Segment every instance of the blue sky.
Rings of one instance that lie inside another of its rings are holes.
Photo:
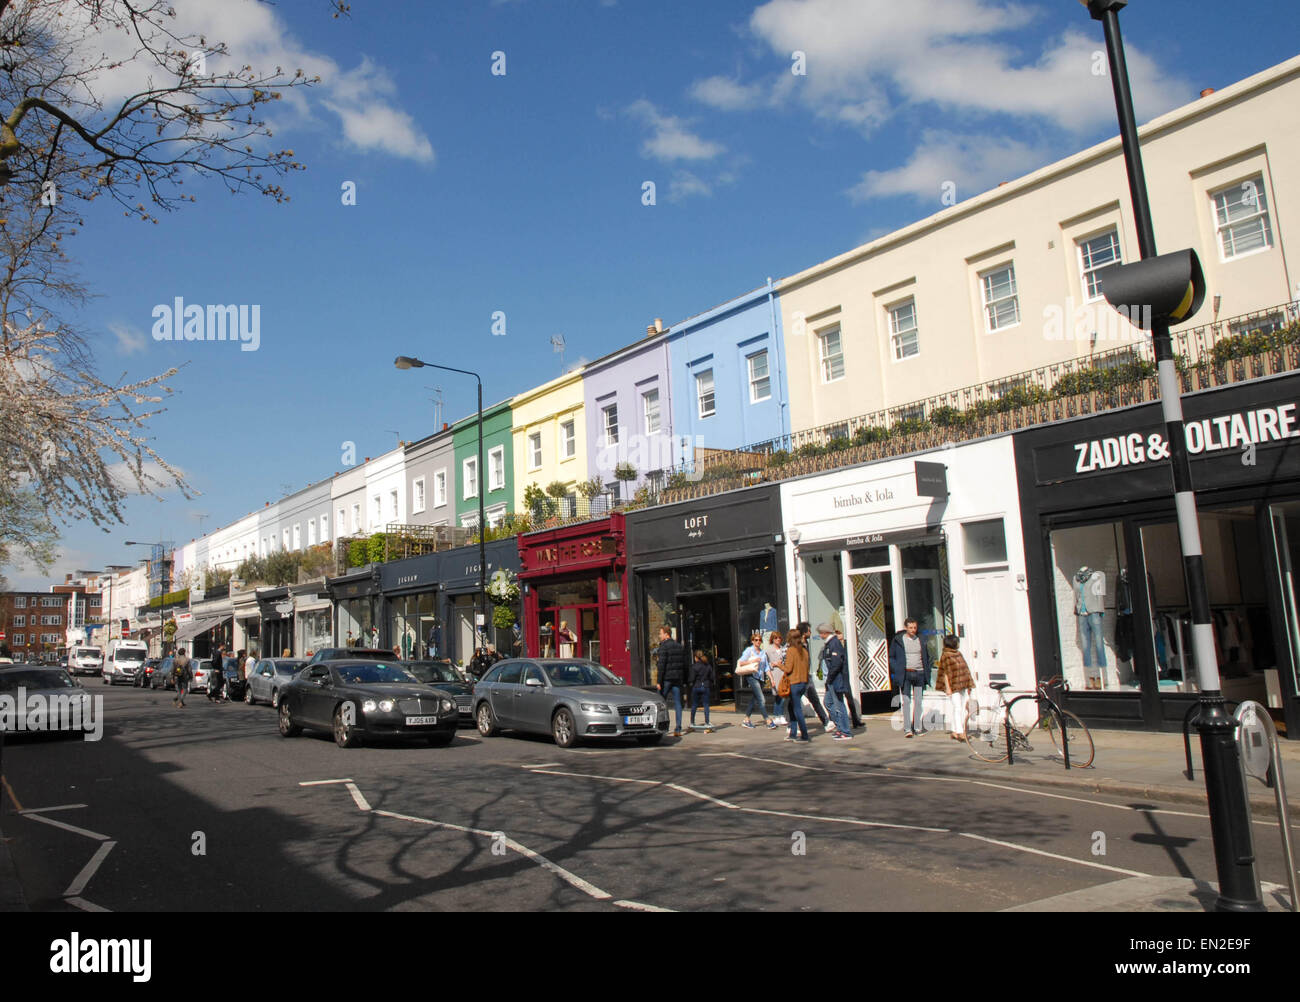
[[[31,588],[73,570],[132,560],[125,538],[186,540],[219,526],[341,468],[342,443],[354,442],[361,458],[434,431],[430,386],[442,386],[448,423],[474,410],[474,381],[430,371],[398,373],[391,358],[405,353],[483,372],[486,403],[511,396],[561,372],[549,338],[564,334],[568,366],[636,340],[655,316],[670,324],[939,210],[944,180],[964,199],[1115,133],[1109,81],[1090,72],[1102,32],[1077,2],[996,3],[985,0],[772,0],[768,1],[492,0],[423,4],[354,0],[351,19],[331,20],[323,0],[292,0],[272,6],[237,0],[175,0],[180,24],[229,41],[232,57],[257,66],[302,66],[324,77],[318,87],[275,107],[275,145],[291,147],[308,170],[287,177],[288,205],[187,181],[199,202],[146,225],[97,202],[70,250],[95,297],[77,318],[94,336],[100,373],[140,377],[180,364],[167,412],[151,426],[158,452],[185,471],[200,497],[133,498],[123,527],[66,526],[61,558],[48,575],[9,567],[10,581]],[[1296,55],[1293,31],[1280,31],[1275,2],[1239,0],[1226,20],[1218,3],[1135,0],[1121,15],[1139,114],[1143,120]],[[158,343],[150,337],[153,308],[182,296],[187,303],[259,305],[262,318],[257,352],[228,343]],[[489,324],[498,309],[506,314],[507,335],[493,338]],[[355,181],[356,205],[342,205],[341,187]],[[645,181],[656,184],[656,205],[641,204]],[[494,52],[505,53],[505,75],[492,75]],[[806,73],[796,75],[794,51],[804,52]]]

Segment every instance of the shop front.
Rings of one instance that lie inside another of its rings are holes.
[[[295,650],[300,657],[309,658],[318,650],[333,646],[333,604],[323,578],[316,581],[290,586],[289,593],[293,606],[293,611]]]
[[[788,630],[792,622],[787,597],[779,488],[774,485],[744,489],[627,514],[628,575],[631,585],[630,669],[634,684],[650,686],[658,683],[654,652],[663,625],[690,651],[704,651],[715,665],[719,699],[732,700],[734,666],[754,631]]]
[[[517,537],[524,607],[523,645],[528,657],[576,657],[597,661],[627,681],[631,681],[630,664],[624,515],[613,512],[609,517]]]
[[[213,599],[194,601],[190,608],[191,617],[188,622],[178,625],[172,641],[177,649],[184,648],[193,658],[209,658],[218,646],[229,650],[233,639],[233,605],[228,595]]]
[[[841,631],[848,652],[854,696],[866,712],[886,711],[892,704],[888,645],[908,617],[917,619],[920,635],[937,661],[945,634],[955,634],[985,699],[990,675],[1004,677],[1016,688],[1032,688],[1034,681],[1028,625],[1028,608],[1011,436],[1004,436],[927,453],[793,480],[781,485],[789,586],[795,605],[790,618]],[[825,689],[818,667],[822,642],[815,632],[809,647],[815,687]],[[930,689],[926,702],[947,722],[949,707]]]
[[[257,599],[257,593],[255,587],[232,595],[233,616],[234,626],[233,643],[235,651],[241,649],[262,653],[261,638],[261,609]]]
[[[381,587],[382,579],[382,565],[369,565],[344,575],[326,580],[326,588],[333,600],[335,609],[334,646],[347,647],[380,648],[384,646],[381,625],[383,620]]]
[[[258,589],[257,595],[260,614],[259,637],[259,654],[265,658],[272,658],[301,656],[301,652],[294,649],[294,628],[293,601],[287,586]]]
[[[1198,696],[1197,676],[1189,650],[1191,619],[1177,527],[1164,426],[1158,404],[1149,404],[1043,427],[1015,435],[1037,673],[1040,679],[1060,674],[1069,682],[1069,707],[1091,724],[1176,731]],[[1185,396],[1185,431],[1199,511],[1200,528],[1222,692],[1231,703],[1251,698],[1271,708],[1293,738],[1300,732],[1300,680],[1297,676],[1300,629],[1294,573],[1300,562],[1300,378],[1291,374]]]

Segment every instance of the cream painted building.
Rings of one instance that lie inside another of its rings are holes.
[[[577,483],[588,478],[587,438],[585,428],[582,369],[575,370],[514,397],[511,402],[515,500],[515,511],[527,511],[523,501],[525,488],[532,483],[544,490],[551,482],[560,481],[574,494]]]
[[[1108,264],[1136,261],[1139,254],[1119,136],[780,281],[779,293],[787,355],[792,430],[797,433],[1066,360],[1112,350],[1145,338],[1106,305],[1095,272]],[[1158,117],[1139,130],[1159,252],[1195,248],[1208,283],[1205,304],[1185,328],[1238,318],[1300,298],[1300,271],[1287,260],[1286,240],[1300,229],[1300,130],[1295,129],[1300,96],[1300,56]],[[1265,316],[1241,322],[1233,331],[1272,322]]]

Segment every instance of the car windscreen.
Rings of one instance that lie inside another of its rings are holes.
[[[409,684],[419,682],[414,676],[397,665],[389,663],[374,663],[368,664],[342,666],[335,669],[342,684],[370,684],[393,683]]]
[[[437,683],[458,682],[462,681],[455,671],[446,665],[428,664],[413,664],[408,667],[409,671],[421,681],[427,683]]]
[[[40,669],[29,669],[31,670],[8,671],[0,673],[0,692],[12,692],[21,687],[28,690],[72,688],[77,686],[65,670],[57,669],[50,670]]]
[[[551,684],[557,686],[580,686],[620,684],[616,676],[600,666],[576,662],[574,663],[545,665],[544,669]]]
[[[146,651],[137,649],[118,649],[114,655],[114,660],[122,662],[144,662],[146,658]]]
[[[101,650],[93,648],[77,649],[73,651],[73,657],[78,659],[93,660],[102,660],[103,654]]]

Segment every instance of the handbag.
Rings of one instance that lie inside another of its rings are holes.
[[[743,660],[737,663],[735,674],[742,676],[749,676],[754,674],[758,671],[759,659],[755,657]]]
[[[784,674],[777,688],[777,695],[782,698],[788,698],[791,694],[791,687],[788,680],[789,674]]]

